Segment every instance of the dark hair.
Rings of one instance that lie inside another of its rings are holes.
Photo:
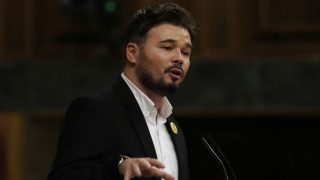
[[[146,35],[150,29],[162,23],[167,23],[179,26],[186,29],[189,33],[192,41],[196,34],[195,30],[196,24],[193,18],[187,10],[178,5],[174,3],[163,3],[165,4],[160,4],[149,6],[143,9],[138,10],[133,16],[129,22],[126,33],[125,38],[125,44],[128,44],[130,42],[143,43]]]

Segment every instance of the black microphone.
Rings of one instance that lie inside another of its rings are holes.
[[[223,169],[226,180],[237,180],[237,178],[235,174],[233,169],[227,159],[222,152],[219,147],[209,133],[207,135],[201,138],[201,140],[204,145],[211,155],[218,163],[222,168]]]

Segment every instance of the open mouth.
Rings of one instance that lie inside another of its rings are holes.
[[[180,64],[176,64],[174,65],[169,67],[165,69],[165,73],[169,73],[168,74],[174,82],[175,81],[176,81],[183,78],[184,76],[184,71],[181,66]]]
[[[183,76],[183,71],[180,69],[176,68],[172,68],[169,72],[170,76],[174,79],[172,80],[176,80],[175,81],[182,78]]]

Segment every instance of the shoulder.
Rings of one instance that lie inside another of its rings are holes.
[[[93,109],[96,111],[111,111],[115,109],[119,109],[120,107],[124,106],[125,103],[123,99],[127,99],[127,96],[130,96],[130,92],[131,93],[129,89],[122,79],[123,78],[118,78],[113,85],[99,91],[88,93],[76,98],[70,103],[69,108],[70,109],[75,107],[79,108],[84,107],[87,109]]]
[[[115,92],[113,92],[112,88],[108,88],[95,92],[87,93],[73,99],[70,104],[68,109],[79,108],[94,109],[98,110],[103,107],[106,108],[107,108],[112,104],[116,102],[117,97]]]

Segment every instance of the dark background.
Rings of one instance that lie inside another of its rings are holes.
[[[271,180],[320,179],[317,171],[320,158],[319,130],[320,106],[320,14],[317,8],[320,4],[318,0],[244,0],[240,1],[236,0],[175,0],[180,4],[191,11],[199,23],[199,33],[192,56],[190,70],[180,92],[170,98],[174,108],[174,115],[182,127],[186,137],[190,159],[190,172],[193,179],[223,179],[223,171],[212,158],[200,142],[200,137],[209,132],[215,139],[234,168],[239,180]],[[138,8],[161,1],[151,0],[46,0],[1,0],[0,6],[0,179],[9,180],[44,180],[50,169],[65,110],[72,99],[86,92],[95,91],[110,85],[120,73],[124,63],[123,54],[123,32],[130,15]]]

